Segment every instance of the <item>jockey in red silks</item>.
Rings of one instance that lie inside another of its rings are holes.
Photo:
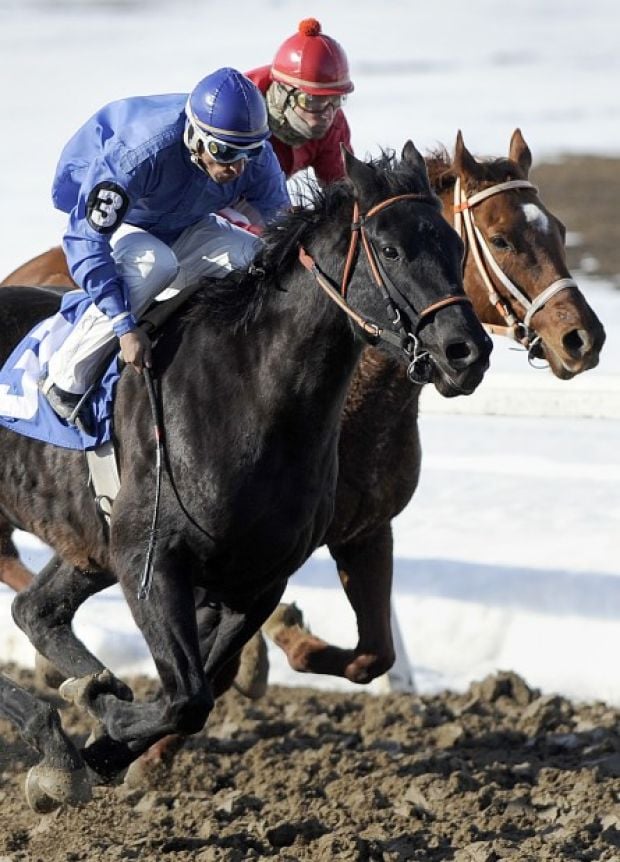
[[[265,96],[271,133],[270,142],[287,178],[306,168],[312,168],[319,182],[324,185],[344,176],[340,146],[341,142],[351,151],[350,129],[341,107],[347,96],[355,88],[350,78],[346,54],[338,42],[322,32],[320,23],[311,17],[301,21],[295,34],[283,42],[277,51],[272,64],[245,73]]]

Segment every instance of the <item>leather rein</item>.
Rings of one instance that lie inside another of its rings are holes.
[[[468,197],[458,176],[454,188],[454,227],[465,244],[465,253],[470,248],[479,273],[487,289],[490,302],[506,322],[506,326],[484,324],[488,332],[508,336],[523,345],[528,351],[530,358],[534,349],[542,339],[531,324],[533,316],[546,305],[551,298],[561,291],[571,288],[579,289],[577,283],[571,278],[562,278],[553,282],[531,301],[500,268],[475,221],[473,208],[482,201],[492,196],[505,191],[519,189],[528,189],[538,193],[538,188],[526,180],[513,180],[499,183]],[[510,299],[503,299],[497,292],[492,280],[493,274],[513,298],[526,310],[523,320],[519,319],[511,306]]]
[[[423,320],[440,309],[456,303],[472,303],[466,295],[448,295],[432,303],[416,314],[417,318],[412,332],[407,331],[404,325],[399,303],[407,300],[394,284],[381,264],[365,226],[368,220],[391,205],[404,200],[428,201],[428,197],[422,194],[410,193],[392,197],[378,203],[364,214],[360,214],[358,201],[354,202],[350,241],[339,291],[321,270],[309,253],[300,244],[299,251],[300,262],[312,275],[330,299],[337,304],[362,331],[369,342],[374,344],[382,340],[400,348],[410,360],[407,374],[412,382],[421,383],[428,382],[432,368],[432,360],[428,352],[420,347],[417,335]],[[392,330],[386,329],[353,309],[347,301],[347,291],[355,266],[360,239],[374,281],[381,294],[392,325]]]

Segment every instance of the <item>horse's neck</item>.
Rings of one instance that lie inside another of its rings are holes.
[[[418,413],[418,400],[423,387],[413,383],[408,379],[404,365],[375,348],[368,347],[364,350],[355,370],[348,393],[343,413],[342,426],[343,438],[356,440],[355,446],[359,446],[359,441],[368,441],[371,448],[365,457],[371,459],[375,457],[373,440],[377,440],[388,426],[394,434],[396,425],[404,424],[413,434]]]
[[[362,349],[362,343],[353,336],[351,326],[344,313],[325,296],[306,271],[299,267],[280,281],[281,290],[270,289],[260,312],[247,329],[230,332],[222,325],[216,329],[209,324],[207,311],[183,330],[180,345],[169,344],[171,363],[168,389],[170,398],[186,403],[188,384],[194,400],[209,403],[214,391],[226,394],[225,398],[236,399],[234,407],[242,423],[251,423],[260,435],[284,414],[295,427],[322,419],[317,434],[329,433],[330,424],[337,426],[351,376]],[[192,377],[187,379],[188,357],[192,358]]]

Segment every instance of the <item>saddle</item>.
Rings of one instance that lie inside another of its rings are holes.
[[[95,448],[86,450],[86,458],[88,466],[90,483],[93,490],[98,510],[109,526],[114,501],[120,488],[120,475],[113,440],[110,439]],[[164,301],[152,303],[139,322],[139,327],[152,337],[161,327],[202,285],[198,283],[178,292]],[[109,362],[108,356],[105,363],[106,368]],[[106,369],[102,368],[101,373]]]

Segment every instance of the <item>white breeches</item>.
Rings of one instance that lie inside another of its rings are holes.
[[[138,319],[154,299],[158,301],[170,298],[202,277],[224,277],[233,269],[247,269],[261,246],[261,240],[252,234],[236,227],[224,218],[215,216],[186,229],[174,243],[168,246],[144,230],[125,224],[114,234],[111,244],[113,257],[119,274],[129,291],[131,310]],[[62,346],[50,359],[45,387],[54,384],[65,391],[77,394],[83,394],[93,382],[92,376],[116,339],[112,326],[112,321],[93,304],[86,310]]]

